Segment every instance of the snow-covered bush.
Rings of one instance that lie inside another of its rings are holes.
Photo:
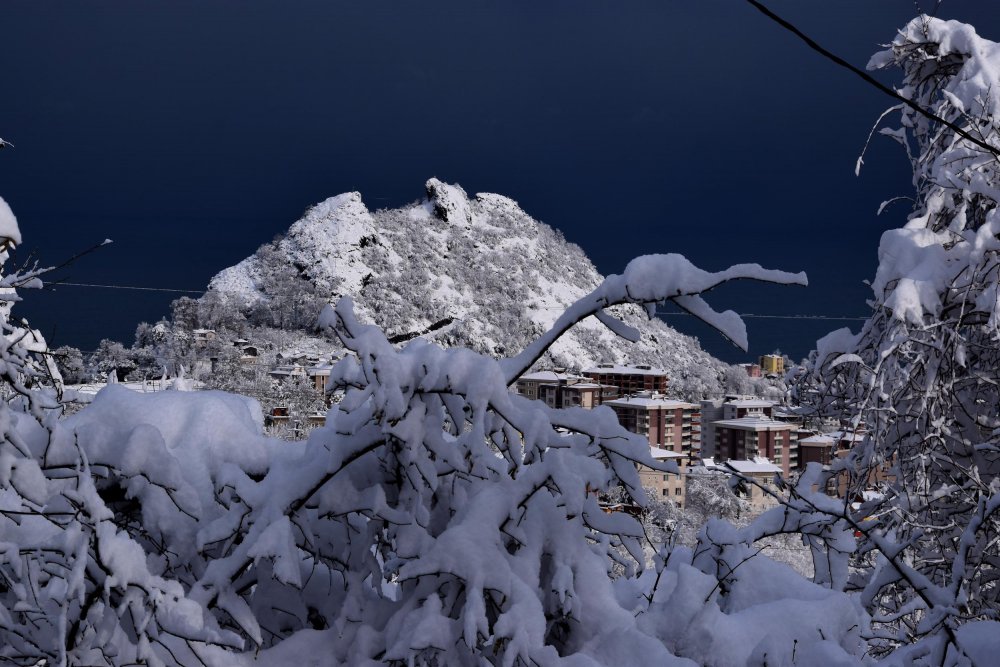
[[[841,594],[820,588],[762,557],[745,561],[744,535],[719,526],[695,551],[677,549],[653,571],[644,571],[640,525],[627,515],[602,513],[596,494],[617,485],[642,504],[636,462],[655,467],[644,438],[623,431],[611,410],[551,409],[508,392],[508,386],[572,325],[591,314],[628,339],[637,333],[604,311],[615,303],[637,303],[652,310],[658,301],[673,300],[745,346],[745,330],[735,313],[715,313],[698,294],[738,277],[801,283],[804,277],[742,265],[713,275],[695,268],[677,255],[638,259],[572,306],[553,328],[519,354],[503,361],[462,349],[443,349],[420,338],[395,347],[380,328],[359,322],[347,297],[320,320],[352,353],[336,365],[331,378],[347,394],[305,443],[283,443],[260,436],[261,413],[255,401],[219,392],[136,393],[111,385],[78,414],[60,421],[54,395],[29,389],[22,378],[36,376],[20,331],[5,328],[6,379],[20,399],[0,406],[3,474],[0,478],[0,658],[18,664],[165,665],[403,664],[446,665],[692,664],[675,654],[718,665],[779,655],[798,665],[819,655],[857,655],[858,613]],[[782,620],[779,598],[794,600],[794,620],[766,628],[762,619]],[[704,632],[714,623],[751,630],[705,639]],[[763,595],[757,576],[774,577],[775,589]]]
[[[881,130],[904,146],[912,162],[916,204],[904,227],[883,234],[873,288],[872,315],[858,335],[841,329],[820,341],[808,374],[802,377],[796,390],[822,414],[834,416],[867,433],[867,440],[834,468],[847,483],[849,500],[867,500],[853,515],[842,505],[833,512],[848,517],[863,538],[850,587],[857,589],[874,622],[872,653],[926,664],[960,664],[975,651],[969,639],[991,631],[1000,610],[1000,516],[1000,416],[1000,172],[999,149],[987,150],[941,123],[900,104],[898,128]],[[991,146],[1000,146],[1000,46],[979,37],[970,26],[923,16],[907,24],[888,48],[871,59],[870,69],[899,68],[904,75],[900,94]]]
[[[0,403],[0,662],[19,665],[164,664],[159,655],[190,643],[239,647],[241,638],[220,628],[211,615],[185,595],[184,575],[190,576],[194,539],[172,540],[199,515],[198,498],[191,493],[191,471],[184,471],[167,452],[164,434],[179,431],[175,414],[163,410],[144,416],[161,422],[162,427],[113,432],[114,418],[127,419],[127,397],[139,395],[114,386],[95,403],[113,404],[101,420],[99,407],[62,421],[62,379],[40,333],[10,320],[10,305],[19,298],[12,288],[39,287],[41,269],[0,277],[0,375],[5,397]],[[182,440],[195,451],[214,433],[225,436],[235,449],[239,436],[209,403],[200,408],[212,415],[197,435],[187,432]],[[9,247],[20,238],[15,218],[0,199],[0,266],[7,258]],[[224,469],[225,459],[219,455],[211,467]],[[243,401],[237,397],[225,397],[225,401]]]

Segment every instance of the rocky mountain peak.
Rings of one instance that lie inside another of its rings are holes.
[[[210,291],[253,314],[283,309],[288,301],[305,292],[330,303],[347,294],[353,296],[360,316],[382,327],[395,340],[404,341],[420,334],[445,346],[462,345],[491,355],[513,355],[553,324],[566,307],[598,285],[603,278],[579,247],[566,241],[560,233],[531,218],[515,201],[498,194],[482,193],[470,199],[462,187],[432,178],[426,182],[427,200],[394,209],[369,212],[358,192],[340,194],[311,207],[278,243],[266,244],[251,257],[221,272],[210,282]],[[580,369],[602,362],[651,364],[668,370],[674,384],[714,390],[726,366],[703,351],[696,340],[680,334],[659,320],[647,320],[640,308],[623,308],[620,315],[643,334],[635,345],[618,338],[595,320],[584,321],[557,343],[542,363]],[[301,320],[303,331],[315,324],[306,313]]]
[[[465,191],[459,186],[445,183],[435,178],[431,178],[427,181],[425,186],[429,202],[433,205],[433,210],[436,217],[443,221],[458,224],[473,224],[473,215],[469,199]]]

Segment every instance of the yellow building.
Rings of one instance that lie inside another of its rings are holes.
[[[766,375],[774,374],[775,375],[783,375],[785,371],[784,366],[784,357],[777,355],[764,355],[760,357],[760,367],[762,372]]]

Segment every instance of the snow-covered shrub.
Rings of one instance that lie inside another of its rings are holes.
[[[198,604],[186,598],[184,585],[172,576],[171,566],[190,566],[181,545],[158,543],[159,523],[181,523],[190,500],[184,495],[183,475],[165,459],[154,463],[163,449],[147,448],[137,439],[130,448],[126,439],[97,439],[96,448],[86,453],[80,442],[84,434],[61,420],[62,380],[40,334],[10,320],[9,307],[18,298],[11,287],[40,287],[39,270],[0,278],[0,295],[6,306],[0,309],[0,376],[5,396],[0,403],[0,661],[19,665],[159,663],[156,646],[169,652],[172,641],[239,646],[239,637],[222,630]],[[0,233],[4,238],[0,266],[6,260],[10,244],[20,236],[9,208],[0,199]],[[135,503],[138,496],[160,504],[156,515],[140,515]]]
[[[33,375],[20,332],[6,328],[7,380],[22,400],[0,406],[4,471],[0,479],[0,633],[0,658],[20,664],[167,665],[299,664],[307,659],[330,665],[393,664],[690,664],[670,654],[689,650],[673,641],[667,599],[683,599],[692,618],[704,607],[724,621],[742,587],[732,572],[704,571],[707,555],[672,553],[668,567],[642,575],[641,526],[627,515],[602,513],[596,494],[617,485],[642,504],[636,462],[655,467],[644,439],[621,429],[612,410],[553,410],[508,392],[508,386],[577,321],[592,314],[626,339],[637,333],[604,311],[616,303],[654,304],[670,298],[745,346],[745,329],[734,313],[715,313],[698,294],[737,277],[801,283],[804,277],[743,265],[715,274],[699,271],[679,256],[650,256],[636,261],[570,308],[549,332],[504,362],[463,349],[442,349],[420,338],[396,348],[379,327],[360,324],[347,297],[321,319],[352,353],[337,364],[330,378],[347,394],[305,444],[281,443],[260,436],[260,408],[251,400],[216,392],[139,394],[112,385],[74,417],[57,421],[58,403],[49,393],[30,390],[21,378]],[[851,650],[851,634],[838,628],[854,618],[837,616],[781,629],[808,653],[814,643],[831,641],[839,651]],[[698,595],[666,591],[675,571]],[[739,556],[740,548],[728,547],[713,563]],[[833,594],[801,583],[816,600]],[[723,644],[740,655],[744,638]],[[625,575],[615,582],[609,575],[617,563]],[[757,604],[746,592],[741,609]],[[705,646],[689,647],[701,661]]]
[[[835,474],[847,480],[848,499],[868,501],[852,515],[843,504],[833,512],[848,517],[863,538],[850,587],[857,589],[874,622],[872,653],[927,664],[963,664],[974,649],[967,641],[1000,614],[1000,478],[1000,207],[1000,162],[997,148],[990,151],[902,104],[898,128],[881,130],[904,146],[912,162],[916,199],[905,226],[883,234],[873,288],[872,315],[858,335],[843,329],[820,340],[808,374],[801,378],[796,391],[822,414],[838,417],[868,433],[864,444],[835,466]],[[970,26],[923,16],[907,24],[888,48],[871,59],[870,69],[899,68],[904,75],[900,94],[991,146],[1000,146],[1000,46],[979,37]]]

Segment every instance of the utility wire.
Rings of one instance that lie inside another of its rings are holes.
[[[931,120],[942,124],[969,141],[1000,158],[1000,150],[973,136],[958,126],[926,109],[881,83],[866,72],[826,49],[805,34],[794,25],[778,15],[757,0],[745,0],[770,19],[797,36],[811,48],[840,66],[852,72],[877,89],[901,102],[920,114]]]
[[[150,287],[108,284],[93,284],[69,282],[52,282],[45,285],[133,290],[144,291],[178,293],[203,294],[207,290],[194,290],[173,288]],[[841,316],[806,314],[774,314],[740,313],[739,316],[743,318],[770,319],[799,319],[808,320],[863,321],[869,318],[862,316]],[[690,313],[686,312],[666,311],[656,311],[658,316],[680,316],[691,317]],[[535,309],[544,310],[564,310],[566,306],[540,306]]]
[[[773,319],[800,319],[807,320],[864,321],[870,318],[863,316],[840,316],[808,314],[771,314],[739,313],[740,318]],[[657,311],[655,314],[662,317],[667,316],[677,316],[692,317],[691,313],[680,311]],[[567,306],[537,306],[535,310],[565,310]]]
[[[136,286],[101,284],[89,284],[69,282],[56,281],[44,283],[48,286],[66,286],[133,290],[161,292],[182,293],[203,294],[207,290],[196,290],[150,287]]]
[[[742,318],[775,319],[795,319],[818,320],[852,320],[863,321],[870,318],[859,316],[845,316],[811,315],[806,314],[794,315],[783,315],[763,314],[741,313],[738,315]],[[691,316],[691,314],[686,312],[658,312],[656,314],[661,317],[666,316]]]

